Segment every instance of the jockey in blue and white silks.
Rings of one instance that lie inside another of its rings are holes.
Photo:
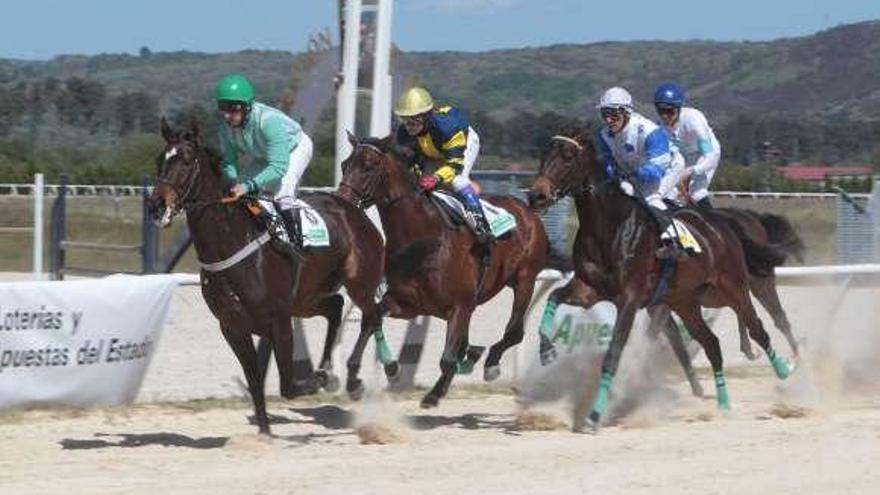
[[[711,207],[708,189],[720,161],[720,145],[704,114],[698,109],[684,106],[685,92],[682,87],[674,83],[666,83],[659,86],[655,92],[654,101],[660,122],[672,141],[682,153],[686,165],[681,178],[687,186],[688,195],[693,203],[703,207]]]
[[[675,259],[684,253],[676,236],[671,241],[662,235],[669,227],[672,221],[664,212],[667,208],[662,198],[674,196],[685,162],[675,146],[671,144],[665,131],[656,124],[633,110],[632,98],[624,88],[612,87],[603,94],[597,106],[605,124],[599,132],[599,144],[606,171],[610,178],[618,178],[622,190],[627,194],[643,200],[649,206],[648,210],[658,226],[661,236],[661,246],[655,254],[660,259]]]
[[[607,171],[611,176],[622,179],[621,187],[629,195],[634,195],[633,186],[637,187],[641,195],[649,205],[660,210],[665,210],[666,206],[662,199],[673,195],[684,166],[684,160],[675,146],[671,144],[667,135],[658,125],[633,110],[632,98],[624,88],[614,87],[604,93],[598,106],[605,124],[599,134],[600,149]]]

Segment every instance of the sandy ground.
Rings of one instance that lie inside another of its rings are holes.
[[[748,363],[739,355],[732,317],[723,314],[717,323],[725,352],[733,411],[725,416],[717,412],[705,357],[696,357],[707,398],[694,398],[663,348],[635,334],[616,380],[608,423],[597,436],[570,433],[573,410],[594,383],[596,357],[585,352],[565,354],[552,369],[539,369],[534,363],[534,336],[505,358],[505,380],[490,387],[479,385],[481,370],[455,381],[451,395],[435,410],[418,409],[419,391],[389,396],[376,366],[364,366],[371,395],[358,404],[329,394],[292,401],[271,400],[274,438],[259,438],[247,420],[252,411],[238,384],[241,371],[218,332],[195,287],[181,288],[136,405],[92,410],[0,411],[0,492],[5,493],[388,493],[644,493],[770,493],[779,494],[876,493],[880,477],[880,337],[877,327],[877,290],[852,290],[835,313],[836,288],[786,288],[782,295],[798,334],[807,338],[807,347],[797,373],[783,384],[773,377],[765,358]],[[510,295],[503,295],[475,316],[473,341],[488,344],[499,335]],[[428,384],[434,378],[442,331],[434,327],[416,381]],[[323,322],[316,320],[305,325],[313,348],[323,336]],[[400,346],[404,323],[385,324],[393,349]],[[354,313],[341,343],[340,364],[358,323]],[[786,356],[790,353],[777,332],[772,339]],[[277,394],[277,377],[267,383],[268,393]],[[529,327],[533,334],[539,314],[532,314]]]

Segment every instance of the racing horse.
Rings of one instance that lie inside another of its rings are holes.
[[[598,430],[602,414],[606,409],[613,379],[638,309],[663,303],[679,315],[691,335],[703,348],[713,368],[719,409],[728,410],[730,406],[719,341],[703,319],[701,307],[731,307],[752,338],[764,349],[777,376],[786,379],[792,371],[790,364],[776,353],[752,303],[749,293],[749,267],[770,271],[783,254],[773,246],[741,241],[728,219],[710,212],[686,207],[675,212],[675,217],[683,221],[702,250],[698,255],[679,261],[667,279],[661,275],[663,267],[655,255],[661,233],[643,201],[625,194],[616,181],[610,180],[596,156],[589,127],[573,126],[553,137],[549,151],[542,161],[539,175],[528,194],[531,208],[543,209],[565,195],[574,197],[580,225],[574,243],[573,261],[576,275],[587,285],[576,304],[587,307],[602,299],[613,301],[618,310],[608,351],[603,358],[600,385],[594,397],[591,411],[586,418],[575,418],[574,431]]]
[[[506,286],[513,290],[513,303],[510,316],[501,339],[490,347],[484,366],[484,379],[494,381],[500,374],[500,360],[506,350],[522,341],[524,334],[524,317],[532,296],[537,275],[544,265],[549,243],[540,218],[521,201],[505,196],[485,197],[491,204],[505,209],[515,217],[517,227],[494,241],[487,262],[484,250],[467,227],[452,224],[428,196],[419,190],[402,154],[392,142],[391,138],[359,138],[348,134],[353,151],[343,164],[343,177],[336,193],[360,207],[377,206],[386,236],[386,274],[388,290],[380,303],[383,315],[407,319],[420,315],[430,315],[446,320],[446,339],[440,362],[441,374],[434,386],[422,399],[421,407],[435,407],[446,394],[455,373],[469,373],[483,349],[469,346],[469,330],[471,315],[477,306],[490,299]]]
[[[381,317],[375,298],[383,273],[382,236],[365,214],[347,202],[331,194],[309,194],[302,198],[324,218],[330,233],[330,247],[307,248],[301,260],[292,258],[271,247],[270,236],[255,218],[255,199],[233,202],[225,198],[219,154],[202,144],[198,126],[194,121],[186,131],[174,131],[163,118],[160,131],[166,143],[163,154],[157,160],[159,167],[157,183],[149,199],[152,216],[160,226],[167,227],[178,213],[184,212],[202,270],[200,274],[203,298],[220,324],[221,332],[242,366],[253,402],[259,433],[270,434],[264,391],[265,367],[261,369],[251,335],[260,335],[271,343],[280,377],[280,394],[288,399],[316,390],[317,377],[294,381],[292,317],[324,316],[328,321],[328,331],[317,375],[331,375],[331,353],[342,318],[343,298],[338,292],[343,285],[354,304],[364,313],[355,349],[363,349],[369,336],[381,328]],[[350,393],[363,388],[356,369],[350,367],[346,385]]]

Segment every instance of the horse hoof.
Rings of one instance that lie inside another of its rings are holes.
[[[576,422],[575,423],[572,428],[572,432],[576,433],[585,434],[590,434],[595,435],[599,433],[599,425],[598,421],[595,421],[589,417],[588,417]]]
[[[292,399],[299,397],[316,394],[319,389],[319,384],[315,378],[303,380],[295,380],[294,382],[284,395],[285,398]]]
[[[695,383],[691,385],[692,390],[692,394],[696,397],[700,398],[704,397],[704,391],[702,387],[699,383]]]
[[[363,383],[360,379],[356,379],[348,382],[346,387],[349,398],[353,401],[357,401],[361,400],[364,394],[365,390]]]
[[[544,366],[550,365],[552,363],[557,359],[558,355],[557,351],[554,345],[540,351],[540,357],[541,365]]]
[[[331,393],[335,393],[340,389],[341,383],[340,379],[336,375],[330,374],[327,377],[325,383],[321,386],[326,392]]]
[[[427,409],[432,408],[438,406],[439,402],[439,398],[432,394],[427,394],[422,400],[420,404],[420,408]]]
[[[389,382],[390,383],[396,383],[400,378],[400,364],[396,361],[392,361],[384,365],[384,371]]]
[[[484,369],[484,380],[488,382],[494,381],[500,377],[501,373],[499,364],[494,366],[489,366]]]
[[[762,354],[751,349],[743,349],[742,352],[747,359],[751,361],[757,360],[761,355]]]

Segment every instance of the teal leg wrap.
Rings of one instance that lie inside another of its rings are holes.
[[[717,400],[718,408],[723,411],[730,411],[731,408],[729,395],[727,389],[725,377],[722,371],[719,371],[714,374],[717,396]]]
[[[786,360],[776,354],[774,349],[770,347],[767,352],[768,357],[773,367],[776,374],[779,379],[786,379],[790,374],[791,370]]]
[[[553,330],[552,325],[558,305],[557,301],[548,300],[543,314],[541,320],[539,328],[539,333],[545,336],[549,339],[552,339],[553,335]]]
[[[381,327],[374,332],[373,336],[376,346],[377,357],[382,364],[388,364],[394,361],[394,359],[382,329]]]
[[[602,415],[606,409],[609,401],[610,389],[613,378],[611,374],[607,373],[603,373],[601,378],[599,387],[595,396],[592,409],[592,415],[598,417]]]
[[[472,373],[474,367],[474,363],[466,359],[461,360],[456,362],[456,369],[455,373],[464,375]]]

